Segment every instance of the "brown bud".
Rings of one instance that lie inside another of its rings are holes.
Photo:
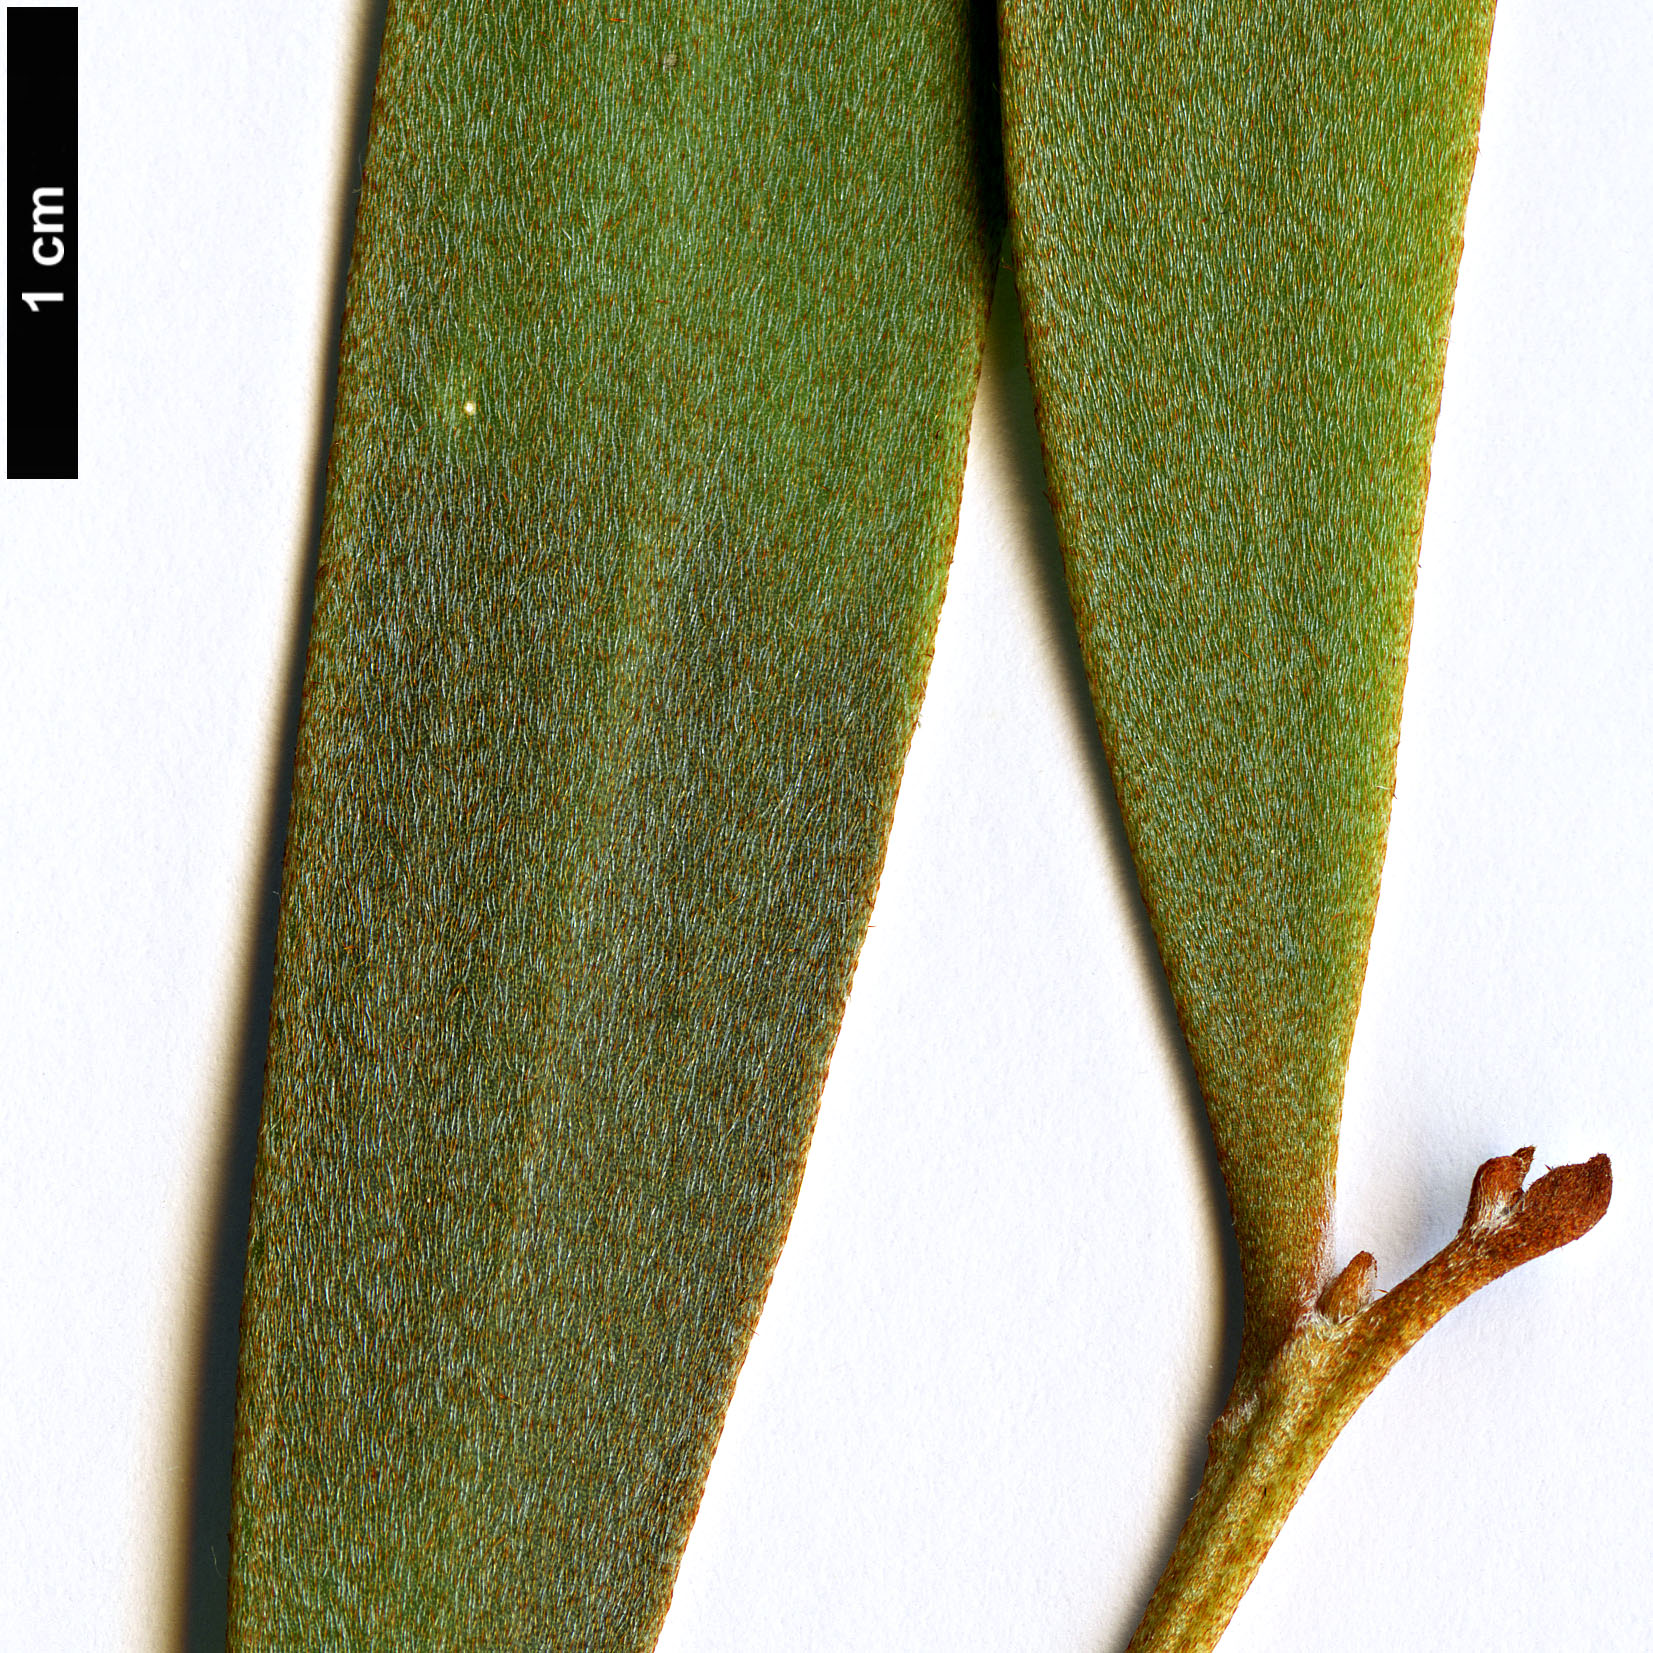
[[[1321,1313],[1335,1323],[1350,1319],[1373,1301],[1376,1293],[1376,1274],[1375,1259],[1371,1253],[1362,1251],[1353,1258],[1322,1294],[1319,1305]]]
[[[1510,1155],[1495,1157],[1484,1162],[1476,1172],[1461,1233],[1500,1226],[1520,1205],[1523,1185],[1532,1163],[1534,1148],[1527,1146]]]

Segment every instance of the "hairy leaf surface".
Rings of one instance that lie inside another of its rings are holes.
[[[236,1445],[231,1647],[638,1649],[652,1644],[736,1374],[786,1228],[923,684],[952,540],[994,255],[990,200],[997,132],[978,132],[983,46],[966,0],[926,0],[849,15],[824,0],[605,5],[401,0],[388,17],[353,265],[283,899],[272,1038],[247,1279]]]
[[[1482,1165],[1459,1238],[1379,1300],[1374,1257],[1362,1251],[1334,1278],[1330,1250],[1341,1097],[1376,906],[1393,783],[1419,533],[1492,26],[1492,0],[1356,0],[1351,4],[1006,0],[1002,35],[1007,183],[1047,473],[1096,710],[1148,908],[1203,1092],[1237,1230],[1246,1301],[1238,1373],[1211,1437],[1200,1492],[1131,1645],[1131,1653],[1199,1653],[1214,1646],[1302,1488],[1360,1401],[1418,1338],[1476,1288],[1592,1228],[1612,1196],[1607,1157],[1559,1169],[1524,1189],[1532,1148]]]
[[[1281,0],[1238,6],[1007,0],[1003,36],[1006,154],[1018,272],[1047,470],[1097,713],[1148,907],[1212,1122],[1238,1233],[1247,1302],[1242,1377],[1268,1358],[1323,1284],[1343,1083],[1373,921],[1391,798],[1418,542],[1492,18],[1491,0],[1362,0],[1333,6]]]

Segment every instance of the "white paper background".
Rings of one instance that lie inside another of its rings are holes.
[[[223,1440],[250,1113],[260,1063],[272,908],[347,202],[372,7],[150,2],[82,7],[82,481],[0,485],[0,1649],[204,1651],[221,1619]],[[1612,1152],[1616,1200],[1594,1235],[1489,1289],[1437,1329],[1369,1401],[1330,1454],[1238,1612],[1223,1650],[1545,1647],[1638,1650],[1653,1644],[1649,1072],[1653,571],[1653,17],[1632,0],[1501,6],[1426,525],[1391,848],[1349,1085],[1340,1180],[1340,1249],[1372,1248],[1389,1285],[1451,1235],[1477,1162],[1530,1140],[1544,1164]],[[1014,311],[1002,286],[934,672],[792,1236],[733,1406],[662,1644],[665,1651],[1122,1649],[1180,1522],[1231,1355],[1235,1297],[1219,1188],[1092,729],[1043,497]]]

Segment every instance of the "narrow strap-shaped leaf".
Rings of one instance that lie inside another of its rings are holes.
[[[1050,486],[1098,719],[1148,908],[1209,1113],[1239,1240],[1246,1316],[1235,1388],[1213,1431],[1201,1492],[1134,1640],[1131,1653],[1194,1653],[1214,1646],[1298,1494],[1361,1398],[1428,1328],[1474,1289],[1594,1225],[1611,1197],[1606,1157],[1553,1173],[1522,1193],[1532,1150],[1483,1166],[1461,1237],[1380,1301],[1368,1253],[1333,1279],[1330,1252],[1339,1116],[1387,835],[1419,533],[1492,24],[1492,0],[1005,1],[1002,30],[1007,182],[1030,360]]]
[[[1255,1373],[1323,1284],[1342,1090],[1383,862],[1424,494],[1491,27],[1492,0],[1262,0],[1258,3],[1007,0],[1003,41],[1007,165],[1018,276],[1052,495],[1096,708],[1148,907],[1212,1122],[1238,1233],[1247,1305],[1242,1370]]]
[[[725,1409],[788,1222],[927,667],[952,539],[992,269],[991,140],[977,133],[984,55],[968,0],[847,9],[824,1],[394,0],[387,25],[353,267],[284,890],[270,1058],[247,1275],[235,1463],[231,1647],[238,1649],[639,1649],[652,1646]]]

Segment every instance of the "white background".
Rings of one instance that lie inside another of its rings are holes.
[[[152,1],[81,8],[82,481],[0,483],[0,1649],[205,1650],[221,1610],[227,1387],[292,721],[371,6]],[[1369,1246],[1390,1285],[1452,1234],[1476,1163],[1530,1141],[1544,1164],[1612,1153],[1616,1199],[1592,1236],[1490,1288],[1429,1335],[1346,1429],[1274,1548],[1222,1646],[1240,1650],[1538,1647],[1633,1650],[1653,1645],[1653,1279],[1649,840],[1653,837],[1653,392],[1653,17],[1638,0],[1504,0],[1498,22],[1423,548],[1391,846],[1349,1085],[1340,1180],[1340,1253]],[[1219,1187],[1092,729],[1041,485],[1013,298],[1002,284],[933,676],[793,1232],[733,1406],[662,1645],[668,1652],[1122,1649],[1179,1525],[1232,1355],[1237,1302]]]

